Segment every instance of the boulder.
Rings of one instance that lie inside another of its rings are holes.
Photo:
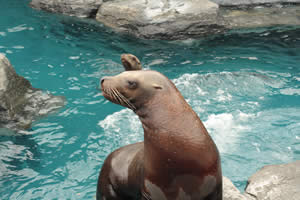
[[[200,38],[204,36],[220,33],[228,30],[250,28],[267,27],[281,25],[300,25],[300,0],[183,0],[86,0],[31,0],[31,7],[73,16],[94,18],[98,21],[119,32],[131,34],[141,38],[152,39],[178,40],[192,38]]]
[[[132,34],[142,38],[153,39],[183,39],[191,37],[209,35],[213,33],[217,33],[223,30],[222,18],[219,18],[218,14],[219,6],[215,3],[209,0],[154,0],[116,0],[114,1],[108,1],[103,3],[97,13],[96,19],[107,26],[116,30]]]
[[[246,5],[253,5],[266,4],[283,3],[300,3],[300,0],[211,0],[214,2],[220,5],[225,6],[229,6]]]
[[[116,0],[112,1],[103,2],[96,16],[96,20],[115,30],[134,35],[138,37],[149,39],[157,39],[176,40],[192,38],[198,38],[209,35],[221,33],[227,30],[249,28],[268,27],[280,25],[300,25],[300,5],[280,4],[272,4],[264,5],[267,3],[274,3],[275,1],[268,0],[269,1],[246,1],[196,0],[187,0],[183,1],[177,0]],[[300,0],[293,0],[294,3],[300,3]],[[277,2],[293,2],[292,1],[276,1]]]
[[[245,193],[250,200],[299,200],[300,196],[300,160],[298,161],[287,164],[273,165],[266,166],[261,169],[249,178],[247,186],[245,190]]]
[[[223,200],[248,200],[248,198],[240,193],[240,192],[227,177],[223,176]]]
[[[18,75],[12,66],[7,58],[2,54],[0,54],[0,128],[7,128],[16,131],[20,130],[24,130],[30,128],[32,122],[38,118],[56,110],[61,107],[65,105],[65,99],[60,96],[54,96],[38,89],[33,88],[30,82],[23,77]]]
[[[87,18],[91,18],[94,17],[102,2],[102,0],[32,0],[30,4],[32,7],[37,9],[44,10],[51,12],[60,13],[67,15],[81,17]]]

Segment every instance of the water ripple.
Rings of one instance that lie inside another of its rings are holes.
[[[177,41],[173,42],[137,40],[132,37],[117,34],[90,20],[78,20],[74,18],[33,10],[27,5],[28,1],[8,0],[1,8],[0,52],[6,54],[19,74],[29,79],[33,86],[57,95],[64,95],[68,102],[63,109],[35,122],[31,130],[24,131],[23,136],[1,129],[0,146],[0,199],[94,199],[98,174],[107,155],[115,149],[127,144],[143,140],[143,130],[139,120],[133,112],[106,101],[99,91],[99,78],[118,74],[124,70],[120,60],[120,53],[134,53],[141,61],[144,68],[160,71],[174,81],[178,88],[203,121],[218,146],[221,153],[223,174],[229,177],[239,189],[243,189],[249,176],[263,165],[299,160],[300,154],[299,77],[300,27],[274,27],[240,33],[235,32],[199,40]]]
[[[17,26],[12,28],[8,28],[7,31],[11,33],[18,32],[26,30],[30,30],[31,31],[35,29],[33,27],[29,27],[25,24],[21,24],[23,25],[19,25]]]

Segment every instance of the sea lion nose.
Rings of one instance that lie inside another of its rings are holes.
[[[99,86],[99,89],[102,90],[104,81],[108,78],[104,77],[102,78],[101,78]]]
[[[102,86],[103,82],[104,84],[105,78],[105,77],[103,77],[100,82]]]
[[[104,86],[104,82],[108,81],[110,78],[111,77],[104,76],[106,77],[102,77],[100,81],[100,85],[102,89]]]
[[[101,86],[104,82],[105,81],[109,79],[110,77],[105,76],[103,77],[102,78],[100,81]]]

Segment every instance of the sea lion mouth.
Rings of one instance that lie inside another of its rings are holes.
[[[136,110],[136,107],[123,95],[116,89],[114,88],[104,88],[102,89],[103,95],[104,97],[111,101],[115,103],[131,109],[134,111]]]

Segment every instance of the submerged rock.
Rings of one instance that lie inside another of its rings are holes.
[[[53,111],[65,105],[65,99],[60,96],[54,96],[50,94],[44,92],[38,89],[33,88],[30,82],[23,77],[17,74],[7,58],[2,54],[0,54],[0,128],[7,128],[13,130],[24,130],[30,128],[32,122],[38,118],[46,115]]]
[[[247,188],[246,186],[245,192],[250,200],[264,200],[268,199],[273,200],[299,200],[300,194],[300,160],[298,161],[287,164],[265,166],[249,178]]]
[[[32,0],[30,4],[34,8],[48,11],[57,13],[61,13],[67,15],[81,17],[87,17],[89,18],[95,16],[96,13],[100,6],[102,2],[102,0]]]

